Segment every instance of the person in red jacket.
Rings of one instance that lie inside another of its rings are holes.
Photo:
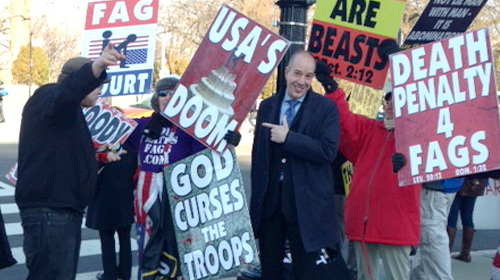
[[[420,185],[414,185],[406,187],[398,187],[397,175],[392,171],[391,155],[395,153],[395,144],[393,128],[393,114],[392,97],[388,94],[385,99],[385,120],[381,122],[351,113],[344,93],[330,76],[330,70],[326,67],[319,67],[316,76],[323,85],[327,92],[326,97],[336,103],[340,117],[340,141],[339,150],[354,165],[350,191],[346,199],[344,207],[344,218],[346,235],[354,244],[356,252],[358,265],[358,279],[379,279],[378,258],[382,258],[387,279],[409,279],[410,263],[409,258],[411,246],[419,244],[420,219],[419,214],[419,201]]]

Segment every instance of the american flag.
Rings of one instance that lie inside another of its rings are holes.
[[[142,64],[147,62],[147,52],[148,52],[147,48],[143,48],[145,49],[137,49],[129,50],[127,49],[126,59],[125,63],[126,65],[135,64]]]
[[[126,65],[135,64],[142,64],[147,62],[148,45],[149,41],[149,36],[137,36],[137,39],[133,42],[129,43],[127,46],[126,62],[125,63]],[[94,40],[90,41],[88,58],[94,60],[98,58],[102,52],[104,39],[99,40]],[[115,38],[108,40],[116,47],[127,39],[124,37],[122,38]]]

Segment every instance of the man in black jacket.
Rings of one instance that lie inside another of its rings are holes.
[[[285,240],[289,239],[292,256],[292,266],[296,280],[313,279],[349,279],[348,271],[342,258],[336,249],[339,241],[335,212],[334,192],[331,165],[337,153],[339,134],[339,118],[337,109],[334,103],[315,93],[309,88],[315,75],[315,61],[309,52],[299,51],[292,56],[285,72],[286,87],[270,98],[263,101],[259,108],[252,154],[252,187],[251,210],[252,225],[259,241],[262,267],[262,278],[266,280],[276,280],[283,279],[283,264]]]
[[[29,271],[28,279],[75,279],[81,239],[82,212],[91,200],[96,185],[97,169],[96,158],[90,134],[81,107],[89,107],[94,105],[101,92],[101,86],[107,76],[105,69],[126,58],[118,52],[110,44],[103,51],[100,57],[94,61],[81,57],[70,59],[64,64],[57,84],[50,84],[40,87],[28,101],[23,109],[19,145],[19,177],[16,189],[15,198],[20,210],[24,235],[23,249],[26,256],[26,264]]]

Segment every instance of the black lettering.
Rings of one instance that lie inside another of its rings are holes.
[[[93,136],[98,135],[106,126],[111,116],[112,115],[108,112],[105,111],[101,114],[100,114],[89,128],[92,137]]]
[[[353,0],[350,11],[348,23],[353,23],[355,17],[357,26],[362,24],[362,14],[366,7],[366,4],[364,0]]]
[[[336,37],[336,29],[330,28],[328,28],[323,48],[323,53],[321,53],[325,56],[331,57],[333,53],[333,51],[328,48],[331,46],[332,46],[334,41],[333,41],[332,37]]]
[[[117,118],[113,118],[106,126],[97,138],[97,142],[100,143],[106,143],[109,138],[114,134],[119,125],[119,119]]]
[[[369,69],[366,73],[366,77],[365,82],[368,83],[372,83],[373,72],[370,70]]]
[[[380,2],[374,1],[369,1],[368,8],[365,0],[352,0],[348,18],[347,17],[347,4],[346,0],[338,0],[335,4],[331,14],[330,18],[335,20],[336,16],[340,16],[341,21],[352,23],[354,22],[357,25],[363,25],[367,27],[374,28],[376,23],[373,19],[377,16],[377,12],[380,8]],[[366,9],[366,14],[363,20],[363,13]]]
[[[351,78],[353,78],[354,67],[351,65],[350,64],[347,68],[347,72],[346,77]]]
[[[98,116],[100,112],[101,109],[99,105],[95,105],[87,110],[85,113],[85,118],[89,127],[91,126]]]
[[[369,37],[366,43],[368,45],[368,49],[367,54],[365,60],[364,66],[366,67],[370,66],[372,57],[374,50],[378,45],[379,44],[379,40],[375,38]]]
[[[350,32],[348,31],[344,31],[341,38],[334,55],[334,58],[337,59],[340,55],[344,56],[344,61],[348,61],[349,57],[349,48],[350,36]]]
[[[358,35],[355,39],[353,47],[355,52],[358,55],[354,56],[351,56],[350,61],[350,63],[354,64],[358,64],[362,58],[363,52],[360,46],[360,44],[365,42],[366,38],[366,36],[362,35]]]
[[[388,61],[388,60],[384,61],[380,61],[375,63],[374,68],[376,70],[380,70],[384,69],[384,68],[386,65]],[[378,39],[377,41],[377,48],[378,46]]]
[[[338,0],[335,5],[333,10],[330,16],[330,18],[334,19],[338,16],[340,16],[342,21],[346,21],[347,17],[346,7],[347,5],[346,0]]]
[[[364,24],[367,28],[368,27],[374,28],[377,23],[371,20],[376,16],[377,13],[373,10],[377,9],[378,11],[380,7],[380,2],[370,1],[369,5],[368,6],[368,10],[367,10]]]
[[[127,123],[121,123],[120,127],[117,130],[117,134],[116,132],[114,139],[109,143],[115,143],[123,137],[132,127]]]
[[[322,40],[324,33],[324,27],[320,25],[316,24],[313,24],[310,38],[308,50],[312,53],[319,53],[322,47]]]

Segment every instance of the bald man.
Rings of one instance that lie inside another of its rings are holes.
[[[286,239],[290,243],[293,269],[296,279],[349,279],[348,271],[342,258],[338,253],[337,246],[339,240],[335,213],[334,192],[331,165],[337,153],[339,137],[339,118],[336,106],[333,102],[311,91],[311,83],[315,76],[316,62],[309,52],[299,51],[293,55],[285,71],[286,88],[261,103],[258,113],[252,155],[252,185],[251,218],[256,237],[259,239],[262,267],[262,279],[283,279],[283,264],[284,250]]]

